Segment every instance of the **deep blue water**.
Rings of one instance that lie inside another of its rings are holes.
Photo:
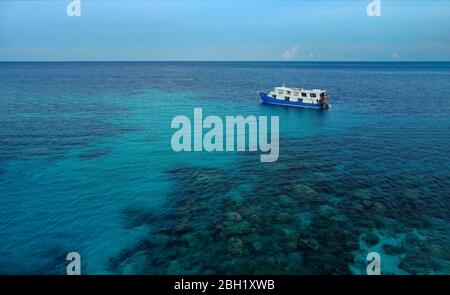
[[[65,255],[71,251],[80,252],[82,259],[82,272],[86,274],[133,273],[183,274],[226,273],[259,274],[285,273],[306,274],[365,273],[367,252],[378,251],[382,259],[382,274],[450,274],[450,63],[346,63],[170,62],[90,63],[0,63],[0,274],[65,274]],[[260,163],[258,153],[176,153],[172,151],[170,122],[175,115],[193,116],[193,107],[202,107],[204,115],[233,116],[264,115],[280,117],[280,159],[274,163]],[[282,83],[303,88],[325,88],[332,96],[332,111],[320,111],[262,105],[256,101],[258,90],[267,90]]]

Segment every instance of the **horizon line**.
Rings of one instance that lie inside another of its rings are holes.
[[[12,62],[10,63],[30,62],[47,62],[49,63],[53,62],[57,63],[66,62],[126,62],[260,62],[273,62],[296,63],[300,62],[305,63],[330,62],[389,62],[393,63],[406,62],[444,62],[448,63],[450,60],[0,60],[0,63],[5,63]]]

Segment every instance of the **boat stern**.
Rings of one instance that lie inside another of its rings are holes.
[[[331,104],[327,103],[323,103],[322,105],[322,109],[331,109],[332,108]]]

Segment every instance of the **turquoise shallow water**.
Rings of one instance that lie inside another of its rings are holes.
[[[0,273],[65,273],[65,254],[73,250],[81,253],[83,274],[181,273],[186,274],[209,273],[287,273],[304,274],[365,273],[365,254],[377,250],[382,256],[382,274],[415,274],[450,273],[450,198],[449,161],[450,101],[450,63],[169,63],[0,63],[0,236]],[[193,116],[193,107],[202,107],[204,115],[233,116],[263,115],[280,117],[280,159],[274,163],[260,163],[259,153],[174,153],[170,146],[172,118],[177,115]],[[283,83],[308,88],[326,88],[333,95],[331,111],[305,110],[261,105],[256,100],[256,92]]]

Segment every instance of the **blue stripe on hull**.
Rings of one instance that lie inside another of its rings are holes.
[[[309,108],[320,109],[322,108],[321,104],[315,104],[299,102],[295,102],[277,99],[270,97],[263,93],[260,93],[260,96],[264,103],[280,105],[298,107]]]

